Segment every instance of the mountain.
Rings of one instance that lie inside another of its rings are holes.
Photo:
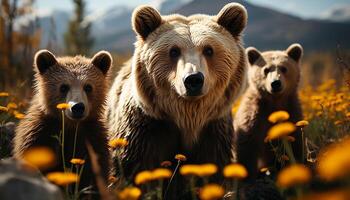
[[[323,13],[321,17],[324,19],[332,21],[342,22],[346,22],[350,23],[350,5],[343,5],[341,6],[337,6],[330,9]]]
[[[252,4],[242,0],[237,0],[248,9],[248,25],[244,33],[245,46],[254,46],[261,50],[270,49],[282,49],[295,42],[301,43],[307,51],[320,50],[334,50],[339,43],[343,49],[350,49],[350,28],[349,23],[332,21],[330,17],[323,19],[310,19],[306,20],[295,16],[290,15],[268,8]],[[131,16],[133,8],[122,6],[116,6],[101,11],[97,11],[90,14],[85,18],[85,22],[92,22],[92,34],[95,38],[95,50],[104,49],[119,52],[133,52],[133,44],[136,38],[135,34],[131,29]],[[158,8],[162,14],[177,13],[185,15],[190,15],[196,13],[202,13],[214,15],[226,4],[233,1],[230,0],[155,0],[152,5]],[[57,38],[57,44],[62,44],[63,37],[69,18],[69,14],[62,12],[55,12],[51,15],[55,23]],[[47,16],[39,20],[43,30],[43,36],[42,47],[46,47],[49,40],[52,36],[50,26],[50,20]]]
[[[350,27],[348,24],[339,22],[332,22],[328,20],[305,20],[298,17],[286,14],[267,8],[251,4],[244,1],[237,1],[246,7],[248,11],[248,25],[244,33],[244,39],[246,46],[254,46],[262,50],[267,49],[282,49],[295,42],[301,43],[307,51],[320,50],[334,50],[339,43],[343,48],[350,49]],[[96,46],[97,50],[102,48],[114,51],[132,51],[132,45],[135,40],[135,34],[130,30],[124,30],[124,31],[112,34],[100,39]],[[226,4],[232,2],[229,0],[193,0],[171,12],[178,13],[185,15],[190,15],[196,13],[204,13],[214,15]]]

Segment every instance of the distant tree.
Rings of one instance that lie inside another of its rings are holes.
[[[65,43],[66,49],[66,53],[70,55],[80,54],[84,55],[88,55],[93,45],[93,39],[90,35],[91,23],[85,22],[84,23],[85,9],[85,5],[86,5],[84,0],[73,0],[74,6],[75,4],[74,18],[69,22],[68,29],[64,36]]]

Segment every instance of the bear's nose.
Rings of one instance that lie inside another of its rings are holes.
[[[276,80],[271,83],[272,91],[275,92],[280,92],[282,88],[282,84],[280,80]]]
[[[201,89],[202,89],[204,81],[204,77],[202,73],[200,72],[195,72],[197,73],[192,73],[185,76],[184,79],[184,84],[187,91],[187,95],[190,96],[197,96],[201,93]]]
[[[78,119],[82,118],[85,110],[85,106],[84,104],[80,102],[81,103],[77,103],[72,106],[71,109],[73,117],[73,118]]]

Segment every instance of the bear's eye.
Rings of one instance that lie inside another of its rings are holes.
[[[212,47],[208,46],[204,48],[203,51],[203,55],[209,57],[211,57],[213,55],[214,51]]]
[[[87,93],[91,93],[93,89],[91,85],[90,84],[86,84],[85,86],[84,84],[84,91]]]
[[[62,94],[66,94],[69,90],[70,89],[69,85],[65,84],[62,84],[60,87],[60,91]]]
[[[270,71],[269,68],[265,68],[264,70],[264,74],[267,75],[269,72]]]
[[[174,59],[178,58],[181,54],[181,52],[180,48],[176,47],[172,47],[170,50],[169,54],[170,58]]]
[[[286,67],[280,67],[280,69],[282,73],[286,73],[288,71]]]

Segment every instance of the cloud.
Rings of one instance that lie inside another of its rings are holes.
[[[342,22],[346,21],[350,21],[350,5],[337,5],[333,7],[321,14],[321,18],[330,20],[335,21],[342,21]]]

